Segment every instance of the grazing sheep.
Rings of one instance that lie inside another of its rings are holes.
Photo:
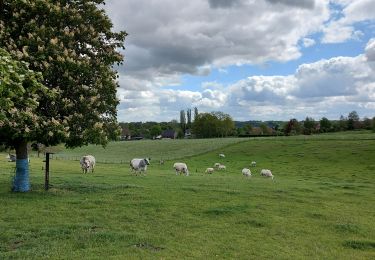
[[[246,168],[243,168],[242,170],[242,174],[246,177],[251,177],[252,175],[250,169]]]
[[[219,154],[220,159],[221,158],[225,158],[225,155],[221,153],[222,154]]]
[[[256,167],[256,162],[254,161],[252,161],[251,164],[252,167]]]
[[[175,169],[176,173],[176,175],[183,173],[187,176],[189,176],[189,172],[186,164],[184,163],[176,162],[175,164],[174,162],[173,168]]]
[[[80,163],[83,173],[88,173],[91,168],[91,170],[92,174],[94,172],[95,162],[95,157],[91,155],[86,155],[81,158]]]
[[[226,170],[226,166],[224,165],[219,165],[218,170]]]
[[[15,162],[16,160],[16,155],[12,154],[8,154],[6,157],[8,160],[8,162]]]
[[[205,174],[206,173],[212,174],[214,172],[214,168],[208,168],[205,170]]]
[[[218,168],[220,165],[220,163],[215,163],[214,166],[216,168]]]
[[[260,175],[263,176],[267,177],[271,177],[272,180],[274,177],[272,173],[269,169],[262,169]]]
[[[134,170],[137,175],[139,171],[140,172],[146,174],[147,169],[147,165],[150,165],[150,158],[146,158],[142,159],[135,158],[130,161],[130,168],[133,173]]]

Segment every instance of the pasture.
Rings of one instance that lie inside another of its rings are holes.
[[[10,193],[10,185],[14,164],[6,161],[5,154],[0,154],[0,259],[18,258],[27,259],[51,258],[56,259],[99,259],[107,257],[118,259],[180,259],[185,258],[216,259],[375,259],[375,134],[368,132],[354,132],[313,136],[238,139],[186,140],[174,143],[175,149],[170,152],[171,142],[147,141],[125,142],[110,144],[105,151],[100,147],[91,146],[77,150],[60,150],[61,156],[91,154],[108,163],[98,163],[93,174],[82,175],[78,161],[55,159],[51,161],[50,180],[52,187],[48,192],[43,191],[44,175],[42,169],[42,158],[31,158],[31,179],[32,191],[24,194]],[[132,175],[127,164],[114,163],[128,158],[149,155],[157,160],[151,161],[146,177]],[[186,162],[191,176],[176,176],[172,167],[176,159]],[[212,166],[216,161],[226,165],[226,170],[204,175],[204,169]],[[271,169],[275,177],[273,181],[258,175],[262,168]],[[240,174],[243,167],[251,168],[254,177],[246,178]],[[167,160],[163,166],[158,164],[159,156]],[[257,167],[250,167],[251,160],[257,162]],[[119,146],[115,152],[111,151],[112,145]],[[218,153],[224,153],[227,157],[219,158]],[[136,145],[142,145],[142,149],[135,149]],[[199,142],[202,146],[196,149]]]

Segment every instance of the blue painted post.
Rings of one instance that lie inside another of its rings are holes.
[[[12,191],[17,192],[26,192],[30,190],[29,174],[29,170],[28,159],[16,159],[16,174],[13,180],[13,184]]]

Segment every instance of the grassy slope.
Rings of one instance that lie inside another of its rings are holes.
[[[53,258],[101,258],[108,256],[119,258],[211,258],[266,258],[297,259],[310,258],[343,259],[375,259],[375,139],[373,134],[346,137],[335,135],[329,137],[256,139],[220,148],[228,156],[220,161],[216,151],[185,159],[190,168],[191,176],[176,176],[171,168],[173,161],[168,161],[164,166],[150,165],[148,177],[131,176],[125,165],[111,164],[99,164],[94,174],[82,176],[77,162],[53,160],[51,172],[52,189],[47,193],[42,190],[43,177],[41,160],[33,158],[31,166],[33,191],[26,194],[14,194],[9,192],[10,173],[12,164],[5,162],[1,154],[0,170],[0,258],[39,258],[49,256]],[[227,166],[227,172],[216,172],[212,175],[203,175],[204,169],[218,160]],[[258,166],[252,169],[253,177],[245,180],[239,172],[253,160],[257,161]],[[261,178],[258,173],[262,167],[272,169],[276,180]]]
[[[109,143],[107,147],[103,148],[102,146],[92,145],[87,146],[74,149],[63,149],[55,155],[59,158],[78,160],[85,154],[94,154],[98,162],[126,163],[135,157],[141,158],[150,157],[156,161],[161,159],[168,160],[182,158],[189,156],[205,153],[217,149],[219,149],[228,145],[244,141],[247,139],[231,138],[223,138],[219,139],[193,139],[189,140],[185,139],[171,140],[172,139],[156,140],[145,140],[133,141],[115,142]]]

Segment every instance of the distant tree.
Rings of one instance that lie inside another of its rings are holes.
[[[198,114],[198,108],[196,107],[194,107],[194,122],[195,120],[198,116],[199,112]]]
[[[191,109],[187,109],[186,116],[187,114],[187,129],[190,129],[192,125],[192,116],[191,112],[192,113]]]
[[[183,132],[184,133],[185,133],[186,127],[186,117],[185,112],[186,111],[182,110],[180,112],[180,127]]]
[[[246,123],[248,124],[245,124],[243,128],[246,134],[251,134],[253,128],[251,124],[250,123]]]
[[[193,133],[199,138],[225,137],[233,134],[235,127],[234,121],[232,119],[229,115],[219,111],[214,111],[216,112],[198,114],[198,116],[195,120],[193,124]]]
[[[216,137],[220,136],[218,131],[220,122],[216,116],[210,113],[201,113],[195,119],[192,130],[196,137],[201,138],[209,138]]]
[[[295,135],[300,134],[300,132],[301,128],[297,119],[291,119],[286,125],[284,128],[284,134],[287,135]]]
[[[350,112],[348,116],[347,129],[350,130],[359,129],[360,127],[359,117],[357,112],[355,111],[351,111],[353,112]]]
[[[331,124],[330,120],[325,117],[323,117],[320,121],[320,131],[323,132],[328,132],[330,131],[332,127],[332,122]]]
[[[342,115],[341,114],[338,124],[339,131],[343,131],[348,129],[348,122],[347,118],[346,118]]]
[[[221,121],[222,129],[222,136],[226,136],[225,137],[229,136],[233,134],[235,129],[235,124],[232,118],[231,118],[227,113]]]
[[[161,126],[158,124],[153,126],[152,126],[150,130],[150,133],[151,137],[155,137],[161,134],[162,132]]]
[[[363,128],[367,130],[371,130],[372,128],[372,120],[366,117],[363,119]]]
[[[359,116],[357,112],[355,111],[353,111],[349,113],[348,118],[349,120],[358,121],[359,121]]]
[[[172,120],[167,124],[169,129],[172,129],[177,130],[179,128],[179,124],[177,120],[173,119],[175,120]]]
[[[305,121],[303,123],[303,128],[304,126],[303,132],[305,135],[309,135],[313,133],[315,129],[316,124],[314,119],[309,117],[306,117]]]
[[[183,133],[182,129],[178,128],[180,129],[177,129],[177,138],[182,139],[180,138],[184,138],[184,131]]]
[[[15,148],[17,157],[15,180],[13,184],[13,191],[29,191],[29,180],[25,179],[28,167],[27,159],[28,155],[27,143],[33,141],[47,145],[52,145],[63,142],[68,147],[75,147],[92,143],[105,145],[109,139],[117,138],[119,134],[116,108],[119,102],[116,97],[117,83],[117,72],[113,69],[113,65],[122,63],[122,56],[117,49],[123,47],[126,32],[115,33],[111,31],[112,24],[109,18],[101,8],[102,0],[72,1],[61,0],[51,1],[22,1],[0,0],[0,44],[10,55],[13,60],[30,63],[28,69],[42,74],[42,79],[25,83],[24,77],[30,78],[31,74],[19,73],[20,79],[18,86],[11,89],[7,88],[12,94],[7,97],[14,103],[13,108],[4,112],[7,120],[2,120],[0,131],[0,142]],[[14,121],[17,117],[23,121]],[[48,91],[43,87],[37,82],[48,88]],[[12,121],[17,124],[7,124]]]
[[[261,131],[261,134],[264,135],[268,135],[270,134],[269,129],[266,123],[261,123],[259,127],[260,127]]]

